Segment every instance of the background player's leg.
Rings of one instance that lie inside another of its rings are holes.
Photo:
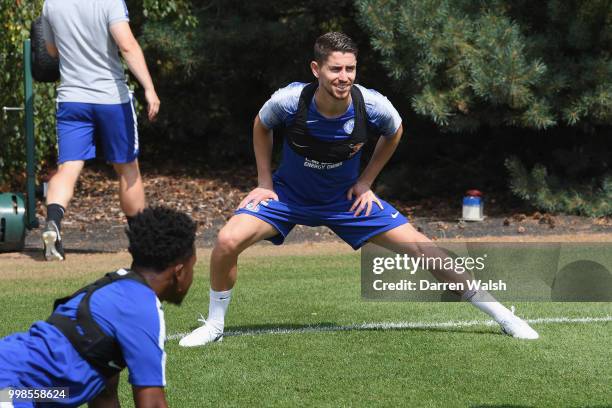
[[[257,242],[277,235],[279,231],[272,225],[256,217],[246,214],[237,214],[232,217],[219,233],[217,241],[211,255],[210,272],[211,285],[208,316],[203,325],[181,340],[179,345],[187,347],[199,346],[222,339],[225,317],[231,298],[231,292],[237,278],[237,265],[238,255],[247,248]]]
[[[368,241],[397,253],[418,256],[422,254],[429,258],[444,258],[449,255],[438,247],[428,238],[409,224],[405,224],[373,237]],[[538,339],[538,334],[528,324],[516,316],[486,291],[471,291],[467,290],[460,293],[464,299],[469,301],[476,307],[489,315],[500,324],[505,332],[517,338],[530,339]],[[472,277],[466,272],[460,274],[450,269],[435,269],[430,271],[440,282],[450,282],[463,283],[463,287],[468,288],[466,281]]]
[[[80,160],[73,161],[69,161],[59,164],[57,172],[52,177],[49,181],[46,201],[48,206],[51,204],[58,204],[65,208],[67,207],[70,200],[72,199],[76,182],[84,165],[84,161]]]
[[[58,169],[49,181],[46,203],[48,211],[47,221],[52,220],[56,225],[61,230],[61,219],[65,210],[73,196],[75,186],[85,161],[96,156],[94,137],[95,128],[90,104],[66,102],[60,102],[56,113],[58,152]]]
[[[128,219],[134,216],[143,210],[145,206],[145,199],[144,188],[142,178],[139,170],[138,161],[135,160],[129,163],[114,163],[113,166],[118,175],[120,184],[119,196],[120,200],[120,205],[122,210]]]
[[[119,194],[121,208],[129,223],[133,217],[143,210],[145,206],[145,199],[144,188],[138,162],[139,144],[136,118],[131,101],[121,104],[101,104],[95,105],[94,109],[97,132],[104,150],[105,158],[112,163],[118,177],[120,185]]]
[[[47,209],[46,224],[42,233],[43,249],[44,256],[46,260],[64,260],[65,256],[60,231],[64,212],[73,196],[76,183],[80,173],[84,166],[84,160],[74,160],[64,162],[59,164],[57,172],[53,175],[49,182],[46,203]]]

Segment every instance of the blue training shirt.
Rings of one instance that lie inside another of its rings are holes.
[[[345,199],[346,193],[354,184],[359,176],[361,151],[346,161],[338,163],[322,163],[299,156],[284,141],[281,164],[273,176],[274,183],[282,188],[287,200],[305,206],[315,206]],[[273,129],[283,126],[290,126],[295,118],[301,93],[306,83],[295,82],[276,91],[260,110],[259,119],[266,128]],[[314,96],[308,108],[307,126],[311,136],[329,141],[349,138],[354,126],[355,113],[352,102],[345,113],[335,118],[326,118],[318,112]],[[388,99],[376,91],[355,84],[362,93],[365,104],[368,123],[383,136],[388,137],[394,135],[401,125],[401,117]]]
[[[131,279],[123,279],[108,285],[94,292],[90,300],[90,309],[94,320],[106,334],[116,338],[119,343],[129,371],[128,381],[135,386],[166,386],[165,369],[166,355],[164,349],[165,335],[165,321],[161,303],[152,289]],[[69,406],[77,406],[91,400],[106,387],[104,377],[83,360],[66,337],[55,327],[43,321],[35,322],[28,332],[13,334],[0,340],[0,389],[11,387],[69,387],[69,398],[60,402]],[[75,318],[78,305],[84,294],[80,294],[65,304],[58,307],[55,312]]]

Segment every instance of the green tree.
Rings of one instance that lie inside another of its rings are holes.
[[[570,213],[593,217],[602,217],[612,214],[612,175],[606,175],[602,178],[596,178],[586,183],[576,184],[568,186],[567,181],[562,181],[557,176],[549,174],[547,168],[540,164],[536,164],[530,172],[517,157],[512,157],[506,160],[506,165],[511,175],[511,190],[518,196],[529,202],[537,208],[545,211]]]
[[[159,92],[162,103],[159,120],[148,129],[148,143],[143,145],[145,156],[161,149],[166,156],[171,146],[180,146],[176,151],[182,154],[187,145],[190,149],[190,158],[195,161],[198,155],[208,163],[227,164],[229,159],[252,160],[251,132],[253,119],[264,102],[277,89],[294,81],[313,81],[309,68],[314,40],[328,30],[342,30],[353,36],[367,50],[368,42],[355,20],[355,11],[352,0],[335,1],[332,13],[328,2],[323,0],[274,0],[267,2],[247,2],[236,0],[212,0],[203,5],[194,3],[193,12],[199,22],[196,27],[178,26],[169,21],[146,21],[142,28],[141,40],[155,79],[159,85]],[[370,53],[365,52],[360,55],[360,79],[383,76],[376,70],[368,70]]]
[[[0,22],[3,34],[0,38],[0,100],[0,106],[17,106],[22,107],[24,103],[23,70],[23,40],[29,38],[29,30],[31,22],[38,16],[42,7],[43,1],[0,0]],[[0,118],[0,190],[3,183],[8,189],[9,185],[17,186],[22,183],[25,178],[25,145],[24,112],[3,112]],[[37,152],[39,158],[47,158],[55,149],[55,140],[54,99],[55,92],[53,84],[35,84],[35,121]]]
[[[489,138],[495,138],[507,148],[506,156],[516,154],[506,162],[512,191],[539,209],[595,216],[610,215],[610,131],[612,120],[612,0],[547,0],[534,2],[526,0],[355,0],[362,25],[370,35],[371,46],[378,51],[385,69],[414,111],[433,122],[444,132],[477,132],[482,134],[482,145],[491,151]],[[508,133],[514,133],[516,140],[528,141],[528,147],[508,139]],[[482,152],[474,151],[472,158]]]
[[[448,131],[473,130],[482,125],[496,126],[507,125],[537,129],[543,129],[558,125],[574,125],[583,123],[612,124],[612,2],[608,0],[543,1],[511,0],[476,1],[470,0],[355,0],[363,25],[371,35],[372,46],[379,51],[388,73],[410,95],[412,108]]]
[[[21,0],[0,0],[0,23],[2,27],[2,35],[0,41],[0,106],[22,106],[24,102],[22,45],[24,40],[29,38],[30,23],[40,15],[44,0],[25,1]],[[17,188],[24,181],[25,163],[25,138],[23,124],[23,112],[9,112],[0,116],[0,186]],[[137,35],[145,21],[164,21],[178,28],[193,28],[198,24],[191,12],[191,1],[187,0],[133,0],[127,1],[132,25]],[[54,161],[56,149],[55,116],[55,84],[34,83],[35,99],[35,136],[39,169],[48,160]],[[133,80],[131,86],[137,88],[138,84]]]

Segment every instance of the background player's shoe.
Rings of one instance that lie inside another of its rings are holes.
[[[223,340],[223,332],[218,330],[211,325],[207,323],[205,319],[198,319],[203,322],[203,325],[184,337],[180,340],[179,345],[185,347],[192,347],[201,346],[210,343],[215,342],[219,342]]]
[[[55,222],[51,220],[48,221],[44,230],[42,234],[42,239],[44,247],[44,256],[47,261],[60,260],[65,260],[65,255],[59,230]]]
[[[514,315],[514,307],[511,307],[512,314],[501,320],[499,322],[504,333],[511,336],[515,338],[524,339],[534,340],[539,338],[539,334],[533,329],[523,320],[517,316]]]

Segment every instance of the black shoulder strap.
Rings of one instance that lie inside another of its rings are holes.
[[[318,87],[318,82],[312,82],[304,87],[300,95],[298,106],[294,122],[294,126],[301,129],[306,129],[307,125],[307,117],[310,104]],[[361,130],[367,130],[367,115],[364,98],[361,92],[355,84],[351,88],[351,95],[355,117],[355,126],[353,133],[358,135],[362,134]]]
[[[356,85],[351,86],[351,94],[354,112],[355,112],[355,121],[353,133],[358,139],[353,143],[365,143],[367,140],[367,134],[369,129],[368,122],[367,114],[364,97],[362,93]]]
[[[103,276],[103,277],[88,285],[78,290],[71,295],[61,298],[55,299],[53,306],[53,312],[59,306],[66,303],[66,302],[82,293],[89,291],[91,289],[96,290],[101,287],[118,280],[127,278],[135,280],[147,286],[149,284],[139,275],[134,272],[123,269],[117,271],[108,273]]]
[[[119,271],[106,274],[104,277],[77,291],[71,296],[55,300],[54,309],[79,294],[86,293],[78,306],[75,320],[63,315],[54,313],[46,321],[58,328],[68,339],[80,355],[102,374],[106,377],[111,377],[121,371],[126,365],[119,345],[115,339],[105,334],[98,324],[93,319],[90,308],[90,299],[95,291],[118,280],[131,279],[148,286],[143,277],[131,271],[119,270]]]
[[[293,125],[293,130],[299,134],[304,136],[308,134],[307,129],[307,120],[309,107],[311,103],[318,86],[318,82],[312,82],[307,85],[302,89],[298,103],[298,106],[296,114]]]
[[[116,272],[108,273],[102,278],[92,284],[79,304],[77,311],[77,321],[85,333],[92,333],[101,337],[106,335],[99,326],[93,319],[90,308],[90,301],[91,297],[96,290],[120,280],[127,279],[131,279],[148,286],[145,280],[138,274],[132,271],[126,271],[122,269]]]

